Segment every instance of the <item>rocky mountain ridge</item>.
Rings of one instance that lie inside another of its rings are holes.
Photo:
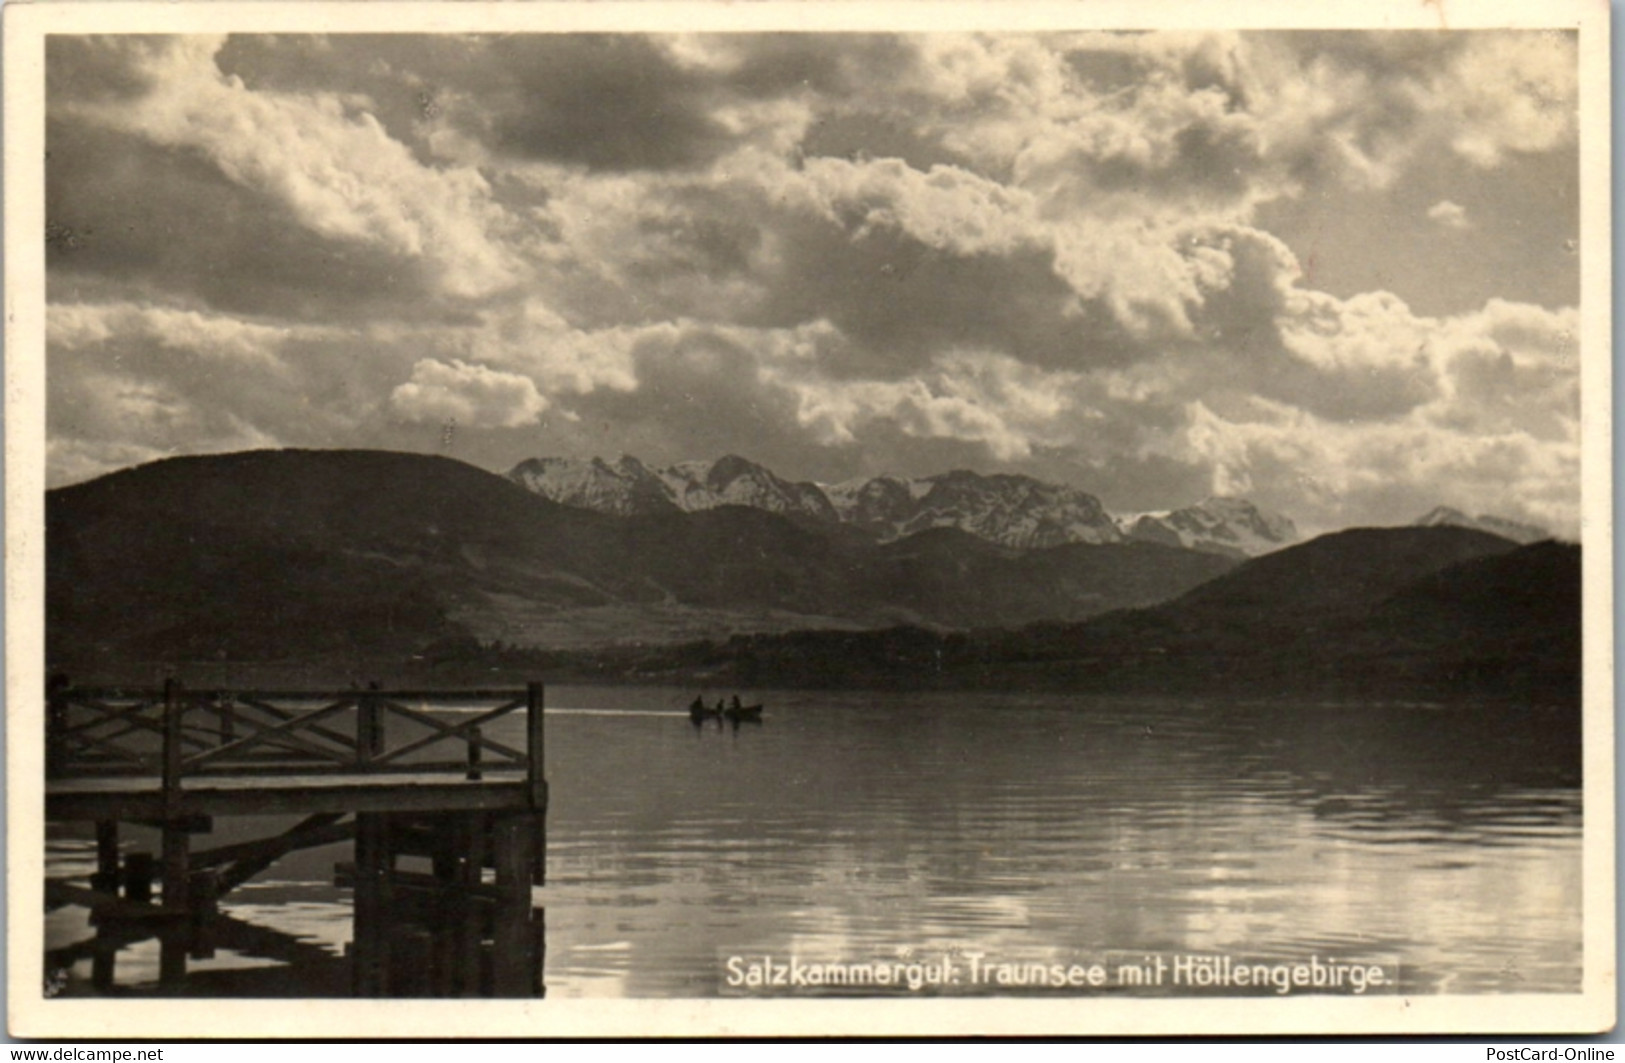
[[[790,517],[853,526],[886,543],[932,529],[954,528],[999,545],[1020,549],[1043,549],[1072,544],[1102,544],[1142,541],[1241,558],[1266,553],[1298,541],[1291,519],[1264,511],[1246,500],[1214,497],[1184,509],[1113,517],[1096,496],[1077,488],[1013,474],[985,475],[961,469],[917,479],[881,475],[833,484],[787,481],[759,464],[731,454],[714,462],[690,461],[655,469],[628,455],[613,462],[552,457],[524,460],[509,473],[510,479],[555,502],[619,516],[698,511],[726,505],[743,505]]]

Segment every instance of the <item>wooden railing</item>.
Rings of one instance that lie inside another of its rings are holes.
[[[538,682],[516,690],[205,691],[187,689],[173,679],[157,690],[78,688],[57,682],[47,693],[47,779],[159,775],[166,789],[179,788],[187,777],[260,774],[297,775],[460,772],[470,779],[521,772],[529,782],[533,803],[545,805],[543,773],[543,688]],[[489,737],[490,725],[522,712],[522,746]],[[454,706],[459,712],[449,720],[443,711]]]

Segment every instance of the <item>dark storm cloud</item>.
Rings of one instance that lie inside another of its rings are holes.
[[[494,94],[495,109],[482,131],[498,151],[520,157],[579,163],[596,169],[629,170],[693,167],[712,160],[731,146],[733,137],[711,114],[712,90],[710,79],[678,67],[661,47],[648,38],[589,34],[560,37],[513,37],[494,42],[488,54],[500,83]]]
[[[1082,320],[1067,313],[1077,296],[1054,271],[1052,254],[1038,249],[1007,254],[960,254],[926,245],[891,227],[877,226],[857,235],[842,227],[814,223],[793,227],[785,254],[784,272],[770,288],[756,323],[778,326],[825,316],[853,341],[835,353],[826,368],[840,375],[872,373],[895,378],[916,371],[938,351],[957,348],[989,348],[1007,351],[1023,361],[1052,366],[1108,360],[1123,353],[1096,343]]]
[[[601,171],[690,169],[712,161],[739,143],[739,134],[716,116],[729,105],[817,94],[822,107],[839,114],[846,96],[913,61],[912,47],[893,36],[768,34],[742,39],[700,38],[706,47],[719,53],[717,65],[683,64],[667,39],[621,35],[514,35],[482,42],[479,112],[459,112],[455,120],[500,152],[522,158],[581,164]]]
[[[835,34],[774,33],[741,37],[711,36],[706,41],[737,56],[737,65],[718,76],[731,90],[750,96],[773,96],[808,89],[838,103],[849,96],[871,94],[877,84],[902,75],[918,60],[918,50],[910,39],[898,35],[853,33]]]
[[[54,34],[45,38],[47,100],[53,104],[84,101],[99,102],[134,99],[144,95],[154,87],[156,79],[131,62],[132,56],[159,52],[170,38],[160,36],[88,37]]]
[[[902,72],[915,60],[912,44],[896,36],[860,34],[764,34],[746,38],[702,37],[706,48],[717,53],[715,65],[684,64],[670,47],[674,38],[610,34],[516,34],[500,36],[351,35],[319,39],[271,35],[233,35],[222,48],[217,61],[224,74],[241,77],[252,90],[297,91],[322,90],[363,95],[391,135],[426,153],[426,135],[442,120],[501,154],[521,159],[578,164],[607,171],[689,169],[708,163],[738,144],[738,134],[716,118],[719,107],[816,93],[838,127],[846,121],[844,100],[872,87],[877,74]],[[838,148],[844,138],[837,133],[834,145],[813,144],[810,154]]]
[[[1104,96],[1131,90],[1140,84],[1153,66],[1148,58],[1125,50],[1088,47],[1072,47],[1065,52],[1065,62],[1074,74],[1091,90]]]
[[[364,320],[375,316],[440,317],[451,309],[431,298],[431,288],[418,263],[365,243],[324,238],[307,230],[280,200],[228,180],[217,167],[195,151],[156,145],[139,137],[70,119],[47,123],[47,257],[52,301],[73,301],[80,287],[100,279],[134,281],[148,294],[183,303],[201,303],[221,311],[305,320]]]
[[[471,58],[479,47],[475,41],[455,35],[369,34],[313,37],[305,35],[235,34],[226,39],[214,60],[224,76],[240,78],[249,90],[288,93],[330,92],[366,99],[368,110],[395,140],[406,145],[426,164],[434,157],[425,137],[439,111],[438,97],[448,85],[458,84],[472,65]]]
[[[1121,155],[1100,160],[1093,169],[1093,183],[1104,191],[1133,190],[1142,193],[1173,196],[1188,193],[1208,197],[1221,204],[1237,201],[1253,186],[1263,153],[1255,130],[1246,124],[1203,121],[1191,123],[1174,135],[1171,159],[1149,165]]]
[[[792,392],[763,380],[757,370],[757,357],[754,351],[705,329],[692,328],[650,336],[632,350],[640,387],[631,392],[596,391],[573,404],[588,434],[601,425],[610,427],[618,449],[675,460],[696,454],[742,453],[769,464],[795,464],[796,455],[805,455],[809,435],[798,425],[796,400]]]
[[[940,137],[917,130],[905,115],[878,111],[854,110],[823,115],[813,120],[799,146],[802,155],[810,157],[824,156],[856,160],[867,157],[901,159],[912,168],[924,172],[938,165],[962,166],[974,170],[978,169],[972,161],[946,147]]]

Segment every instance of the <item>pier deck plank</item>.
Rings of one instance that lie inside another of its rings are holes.
[[[514,810],[532,807],[524,772],[504,773],[487,769],[482,779],[470,780],[445,773],[390,773],[191,777],[166,802],[161,779],[150,776],[115,776],[51,780],[46,787],[46,815],[52,819],[129,819],[183,815],[246,815],[354,811]]]

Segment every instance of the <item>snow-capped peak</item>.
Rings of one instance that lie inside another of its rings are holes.
[[[1522,544],[1538,542],[1552,537],[1550,532],[1539,526],[1513,521],[1493,515],[1481,514],[1476,517],[1470,517],[1459,509],[1440,505],[1413,522],[1415,526],[1456,526],[1479,530]]]
[[[1292,521],[1284,516],[1264,511],[1246,499],[1212,496],[1195,505],[1174,510],[1121,515],[1117,518],[1119,527],[1128,538],[1237,556],[1255,556],[1275,550],[1297,541],[1298,533]]]

